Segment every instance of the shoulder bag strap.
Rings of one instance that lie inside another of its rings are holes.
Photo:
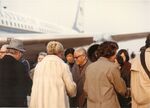
[[[147,67],[146,65],[145,58],[145,51],[142,51],[140,55],[140,57],[141,63],[145,71],[149,78],[150,78],[150,72]]]

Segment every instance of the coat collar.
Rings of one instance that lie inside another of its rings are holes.
[[[97,60],[100,60],[109,61],[108,58],[104,57],[101,57]]]

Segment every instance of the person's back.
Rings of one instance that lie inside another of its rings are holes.
[[[132,104],[132,108],[150,108],[150,79],[146,72],[141,64],[140,56],[136,56],[136,58],[132,60],[131,75],[131,88]],[[149,71],[150,69],[150,63],[149,59],[150,55],[150,47],[145,50],[145,62],[148,69]]]
[[[119,71],[119,67],[115,64],[110,62],[105,58],[101,57],[101,58],[96,61],[96,62],[92,64],[87,68],[88,72],[87,74],[86,72],[86,78],[88,82],[88,85],[86,87],[88,86],[87,90],[88,94],[88,97],[90,101],[87,102],[90,103],[91,103],[92,107],[89,106],[88,108],[118,108],[119,104],[118,99],[117,101],[117,96],[115,91],[114,88],[114,86],[116,90],[122,94],[124,94],[125,89],[123,85],[122,84],[123,80],[122,82],[122,78],[120,82],[120,78],[118,81]],[[92,81],[91,83],[89,82]],[[95,104],[94,106],[92,105]],[[96,70],[98,71],[95,71]]]
[[[132,108],[150,108],[150,59],[149,61],[150,55],[150,35],[148,35],[146,40],[145,43],[144,49],[141,50],[141,52],[140,56],[136,56],[132,61],[131,64],[132,62],[131,69],[131,88],[132,104]]]
[[[33,80],[33,84],[31,96],[30,108],[69,108],[69,103],[68,96],[66,95],[75,96],[76,94],[76,85],[73,81],[71,73],[68,65],[59,57],[59,53],[54,53],[58,55],[51,54],[51,51],[48,51],[49,56],[48,54],[40,63],[39,62],[35,68],[35,72]],[[59,43],[51,41],[48,45],[48,49],[49,49],[53,48],[52,53],[56,52],[56,48],[59,47]]]
[[[25,69],[24,65],[20,62],[19,61],[19,60],[21,56],[21,51],[24,51],[23,46],[23,45],[22,41],[18,40],[12,40],[7,48],[8,48],[8,52],[7,53],[0,61],[0,106],[7,107],[23,107],[27,106],[27,85],[28,79],[25,73]]]
[[[7,55],[5,56],[4,57],[4,58],[0,60],[0,106],[15,107],[16,106],[25,106],[27,105],[26,101],[27,91],[26,93],[26,88],[27,84],[25,75],[25,70],[24,66],[20,62],[16,60],[12,57],[8,55]]]
[[[120,108],[120,106],[117,97],[116,92],[121,93],[119,94],[125,95],[126,89],[125,83],[121,77],[120,76],[119,66],[118,65],[114,63],[117,49],[118,49],[117,44],[113,42],[105,41],[107,42],[102,43],[101,47],[99,47],[98,52],[101,53],[101,57],[95,62],[89,65],[86,70],[84,89],[87,94],[87,108]]]

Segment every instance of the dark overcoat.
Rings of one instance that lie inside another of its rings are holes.
[[[15,58],[9,55],[5,55],[3,59],[0,60],[0,107],[16,107],[27,106],[27,88],[28,78],[25,72],[25,68],[23,64],[15,59]]]

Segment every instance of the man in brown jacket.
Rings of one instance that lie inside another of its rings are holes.
[[[95,62],[89,65],[86,70],[86,76],[84,87],[84,89],[87,94],[87,108],[120,108],[120,106],[117,97],[116,92],[121,93],[119,94],[125,95],[126,90],[126,86],[124,81],[123,80],[120,76],[119,66],[118,65],[114,63],[118,47],[117,43],[109,41],[106,41],[100,45],[98,49],[98,53],[100,53],[101,57]]]

